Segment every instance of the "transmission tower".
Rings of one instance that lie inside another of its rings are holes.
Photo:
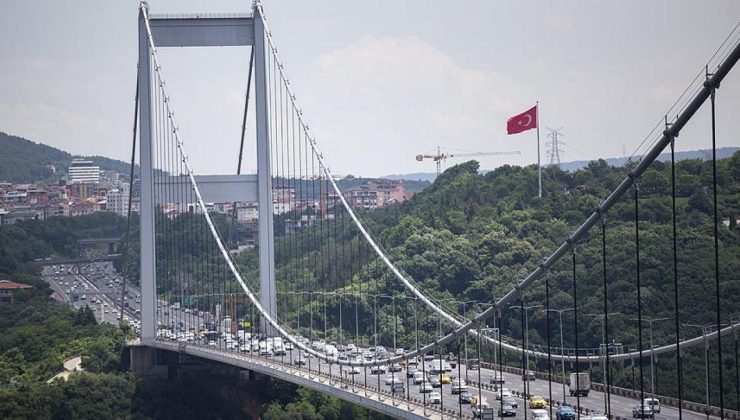
[[[565,143],[559,140],[559,137],[563,135],[559,132],[563,129],[563,127],[552,129],[548,127],[549,132],[547,136],[550,140],[546,143],[547,151],[547,155],[549,158],[549,166],[554,166],[555,165],[559,167],[561,162],[561,153],[560,146],[564,145]]]

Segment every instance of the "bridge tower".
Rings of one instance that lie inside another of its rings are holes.
[[[222,202],[254,200],[258,202],[260,303],[274,318],[276,314],[276,298],[274,260],[274,247],[271,152],[266,79],[266,41],[264,24],[258,7],[254,7],[252,15],[211,16],[207,15],[155,16],[149,14],[145,5],[139,12],[139,63],[138,70],[139,90],[141,190],[140,267],[142,298],[142,320],[141,337],[143,341],[155,339],[156,330],[156,290],[155,207],[159,202],[154,192],[153,137],[155,128],[153,124],[152,91],[154,87],[153,69],[150,60],[153,48],[172,47],[201,47],[252,46],[255,55],[256,131],[257,175],[216,175],[197,177],[205,200]],[[268,334],[273,332],[262,319],[262,331]],[[190,188],[188,181],[182,181],[179,188]],[[169,174],[172,179],[177,174]]]

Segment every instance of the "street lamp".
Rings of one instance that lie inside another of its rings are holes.
[[[525,383],[525,399],[529,394],[529,348],[528,317],[528,313],[529,309],[540,308],[544,305],[539,305],[523,306],[520,305],[510,306],[510,309],[523,309],[525,313],[525,336],[523,339],[524,350],[526,362],[523,371],[523,378],[526,378]]]
[[[479,302],[474,300],[471,300],[467,301],[461,301],[463,313],[463,318],[467,320],[466,315],[466,305],[469,303],[473,303],[478,304]],[[465,335],[464,338],[464,357],[466,365],[467,367],[468,361],[468,356],[467,339],[467,335]],[[467,371],[468,369],[466,367],[466,381],[467,379]]]
[[[709,419],[710,405],[709,386],[708,363],[708,352],[709,346],[707,336],[707,331],[711,328],[703,325],[691,324],[683,324],[684,326],[700,328],[702,331],[702,335],[704,340],[705,358],[705,391],[706,411],[707,419]]]
[[[547,311],[553,312],[557,312],[559,315],[560,337],[561,361],[562,376],[563,404],[567,403],[566,402],[566,397],[565,374],[564,354],[563,333],[563,328],[562,315],[564,312],[573,311],[576,309],[574,308],[567,308],[565,309],[547,309]]]
[[[654,362],[653,343],[652,326],[653,322],[661,321],[666,320],[673,319],[670,317],[664,317],[662,318],[655,318],[651,319],[647,318],[643,318],[641,322],[647,322],[649,325],[649,333],[650,347],[651,351],[650,354],[651,376],[651,395],[654,399],[655,395],[655,389]],[[639,322],[640,320],[636,318],[631,318],[630,320]]]
[[[604,384],[607,395],[609,390],[609,385],[607,382],[607,371],[609,367],[607,365],[608,352],[609,350],[606,341],[606,325],[605,321],[606,317],[616,315],[622,315],[622,312],[612,312],[614,313],[598,314],[584,314],[588,316],[599,317],[601,321],[602,338],[602,342],[600,346],[600,351],[602,346],[604,350],[603,365],[602,371]],[[608,400],[605,395],[604,401],[604,405],[605,413],[609,413],[609,404]]]

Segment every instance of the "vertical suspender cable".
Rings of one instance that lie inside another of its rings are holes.
[[[525,406],[529,397],[528,375],[527,354],[527,349],[525,344],[527,340],[525,336],[526,332],[525,329],[526,317],[524,304],[523,295],[520,295],[520,318],[521,326],[522,348],[523,348],[522,355],[522,372],[523,390],[524,392],[523,399]],[[525,407],[524,416],[525,420],[527,420],[527,411]]]
[[[552,376],[551,353],[551,336],[550,313],[550,275],[549,271],[545,273],[545,289],[546,297],[545,301],[546,323],[547,356],[548,370],[548,405],[550,418],[552,418]]]
[[[131,204],[133,187],[135,160],[136,145],[139,103],[139,85],[140,81],[138,75],[138,66],[141,64],[137,64],[137,72],[136,87],[134,103],[133,133],[132,138],[132,149],[129,176],[128,206],[127,213],[126,232],[124,236],[122,263],[121,268],[122,274],[121,310],[119,323],[123,321],[123,317],[124,299],[128,274],[127,261],[129,246],[129,240],[131,220]]]
[[[496,386],[498,387],[501,413],[503,413],[503,371],[504,357],[502,341],[503,316],[503,312],[499,310],[497,319],[499,320],[498,325],[498,351],[499,355],[498,359],[499,367],[499,373],[497,382]],[[480,401],[480,394],[479,399]]]
[[[680,319],[678,269],[677,244],[677,223],[676,200],[676,179],[675,142],[675,138],[672,138],[670,143],[671,153],[671,184],[672,206],[672,240],[673,248],[672,253],[673,271],[674,293],[675,334],[676,350],[676,367],[678,394],[678,408],[679,420],[682,420],[683,410],[682,404],[683,396],[683,382],[682,359],[680,345]]]
[[[724,392],[723,369],[723,353],[721,336],[720,332],[721,328],[720,284],[719,251],[718,211],[717,194],[717,169],[716,146],[716,129],[715,120],[716,112],[715,103],[716,89],[713,89],[710,96],[711,112],[712,148],[712,162],[713,202],[714,255],[715,275],[715,294],[717,341],[718,351],[718,365],[720,408],[720,418],[724,418]]]
[[[574,332],[575,358],[576,388],[580,389],[581,378],[580,377],[579,354],[578,313],[578,299],[577,295],[578,287],[577,289],[576,256],[577,252],[575,243],[571,243],[572,251],[572,274],[573,282]],[[576,392],[577,405],[576,416],[580,417],[581,406],[580,403],[580,391]]]
[[[611,401],[610,397],[611,375],[611,369],[609,357],[609,344],[608,309],[608,288],[606,252],[606,214],[602,214],[602,251],[603,296],[604,322],[604,331],[605,373],[605,413],[607,414],[607,418],[611,418]]]
[[[635,244],[636,266],[637,297],[638,315],[638,339],[640,386],[640,399],[639,404],[642,418],[644,418],[644,392],[643,359],[642,354],[643,350],[642,333],[642,318],[641,281],[640,259],[639,212],[639,189],[638,180],[635,178],[633,187],[634,191],[634,206],[635,228]]]

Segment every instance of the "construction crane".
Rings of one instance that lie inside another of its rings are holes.
[[[454,154],[442,153],[439,146],[435,155],[420,154],[416,156],[416,160],[420,162],[426,159],[431,159],[436,162],[437,176],[441,175],[441,168],[442,162],[449,158],[454,158],[471,157],[482,156],[505,155],[518,155],[522,153],[519,151],[485,152],[458,153]]]

